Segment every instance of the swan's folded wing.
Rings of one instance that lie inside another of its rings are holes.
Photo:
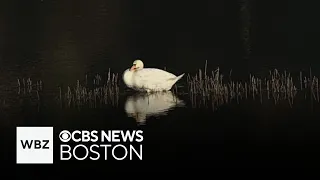
[[[137,80],[138,79],[140,82],[147,83],[161,83],[167,80],[169,80],[176,77],[176,76],[170,73],[160,69],[152,68],[144,68],[144,69],[137,71],[135,75]]]

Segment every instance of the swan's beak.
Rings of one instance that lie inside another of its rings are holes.
[[[135,70],[136,69],[136,65],[134,64],[130,69],[130,71]]]

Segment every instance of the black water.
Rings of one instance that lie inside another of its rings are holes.
[[[253,53],[251,59],[242,59],[244,53],[240,36],[239,3],[214,2],[167,4],[161,1],[153,2],[127,1],[62,1],[37,0],[33,1],[1,1],[0,34],[2,38],[0,42],[0,97],[1,137],[6,137],[1,141],[3,153],[1,159],[11,164],[15,163],[15,126],[50,125],[55,127],[57,132],[63,129],[143,129],[145,133],[145,142],[143,167],[155,168],[163,162],[167,164],[166,170],[172,167],[281,167],[310,166],[319,159],[319,107],[318,103],[299,95],[292,108],[285,99],[275,106],[273,100],[264,100],[262,104],[259,100],[244,100],[223,105],[214,110],[210,107],[194,107],[188,95],[177,95],[186,103],[186,107],[177,107],[158,117],[151,116],[147,118],[144,125],[139,125],[133,117],[129,117],[125,110],[125,104],[128,98],[121,83],[119,101],[117,106],[108,105],[92,108],[61,107],[58,100],[60,86],[65,91],[68,86],[75,86],[77,80],[83,81],[86,75],[93,76],[97,73],[104,75],[110,67],[114,72],[121,74],[137,58],[141,58],[148,67],[166,68],[177,75],[183,72],[195,73],[199,68],[203,68],[205,60],[208,60],[208,68],[212,70],[219,66],[226,74],[232,68],[236,78],[247,80],[250,72],[261,76],[268,74],[269,69],[276,68],[292,71],[297,78],[300,70],[307,72],[312,65],[314,75],[319,74],[319,62],[313,58],[306,58],[303,52],[307,52],[309,57],[312,53],[306,42],[304,47],[296,45],[306,31],[294,29],[297,40],[290,44],[294,51],[287,51],[288,39],[290,19],[285,8],[288,4],[274,6],[270,3],[253,4]],[[18,93],[17,79],[30,78],[35,82],[41,80],[44,86],[39,101],[35,92],[31,95]],[[92,169],[101,167],[100,163],[87,162]],[[110,166],[115,169],[119,162]],[[106,166],[111,162],[101,162]],[[86,163],[78,163],[84,167]]]
[[[35,91],[29,93],[22,88],[6,86],[1,86],[1,134],[8,139],[4,141],[4,160],[11,163],[15,163],[14,136],[15,126],[54,126],[56,137],[62,129],[76,130],[75,129],[97,130],[120,129],[144,129],[144,143],[143,166],[163,162],[170,163],[167,168],[171,165],[182,167],[192,167],[197,163],[204,166],[210,162],[210,167],[282,167],[309,166],[319,158],[318,153],[319,121],[319,103],[308,95],[305,97],[303,92],[299,92],[292,105],[286,99],[275,102],[272,98],[268,99],[265,94],[262,102],[257,95],[254,101],[251,97],[237,101],[236,99],[229,103],[212,106],[211,101],[201,101],[201,96],[195,101],[187,94],[175,96],[186,105],[177,107],[172,104],[166,104],[164,100],[174,94],[164,95],[156,99],[149,94],[149,98],[140,94],[124,92],[124,88],[120,89],[121,93],[115,103],[101,104],[94,106],[84,105],[80,107],[73,105],[69,106],[59,101],[59,89],[50,89],[45,85],[39,95],[39,100]],[[116,165],[109,161],[96,163],[92,162],[63,162],[55,161],[56,164],[77,166],[89,164],[93,167],[104,165],[109,165],[117,171]],[[143,118],[144,112],[147,117],[137,120],[137,114],[133,115],[132,113],[138,113]],[[153,108],[154,104],[164,111],[159,113]]]

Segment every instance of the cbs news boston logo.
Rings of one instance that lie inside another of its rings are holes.
[[[59,133],[59,160],[106,160],[110,159],[121,160],[125,160],[127,159],[132,160],[134,156],[141,160],[142,160],[142,151],[143,131],[141,130],[126,131],[118,130],[99,131],[95,130],[91,131],[85,130],[78,130],[72,131],[64,130]],[[16,164],[53,164],[54,158],[53,152],[54,148],[54,134],[53,127],[16,127]],[[134,146],[133,143],[138,144],[138,147]]]

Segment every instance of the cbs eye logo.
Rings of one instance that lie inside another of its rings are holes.
[[[71,138],[71,133],[69,131],[65,130],[64,130],[60,132],[59,137],[62,142],[68,142]]]

